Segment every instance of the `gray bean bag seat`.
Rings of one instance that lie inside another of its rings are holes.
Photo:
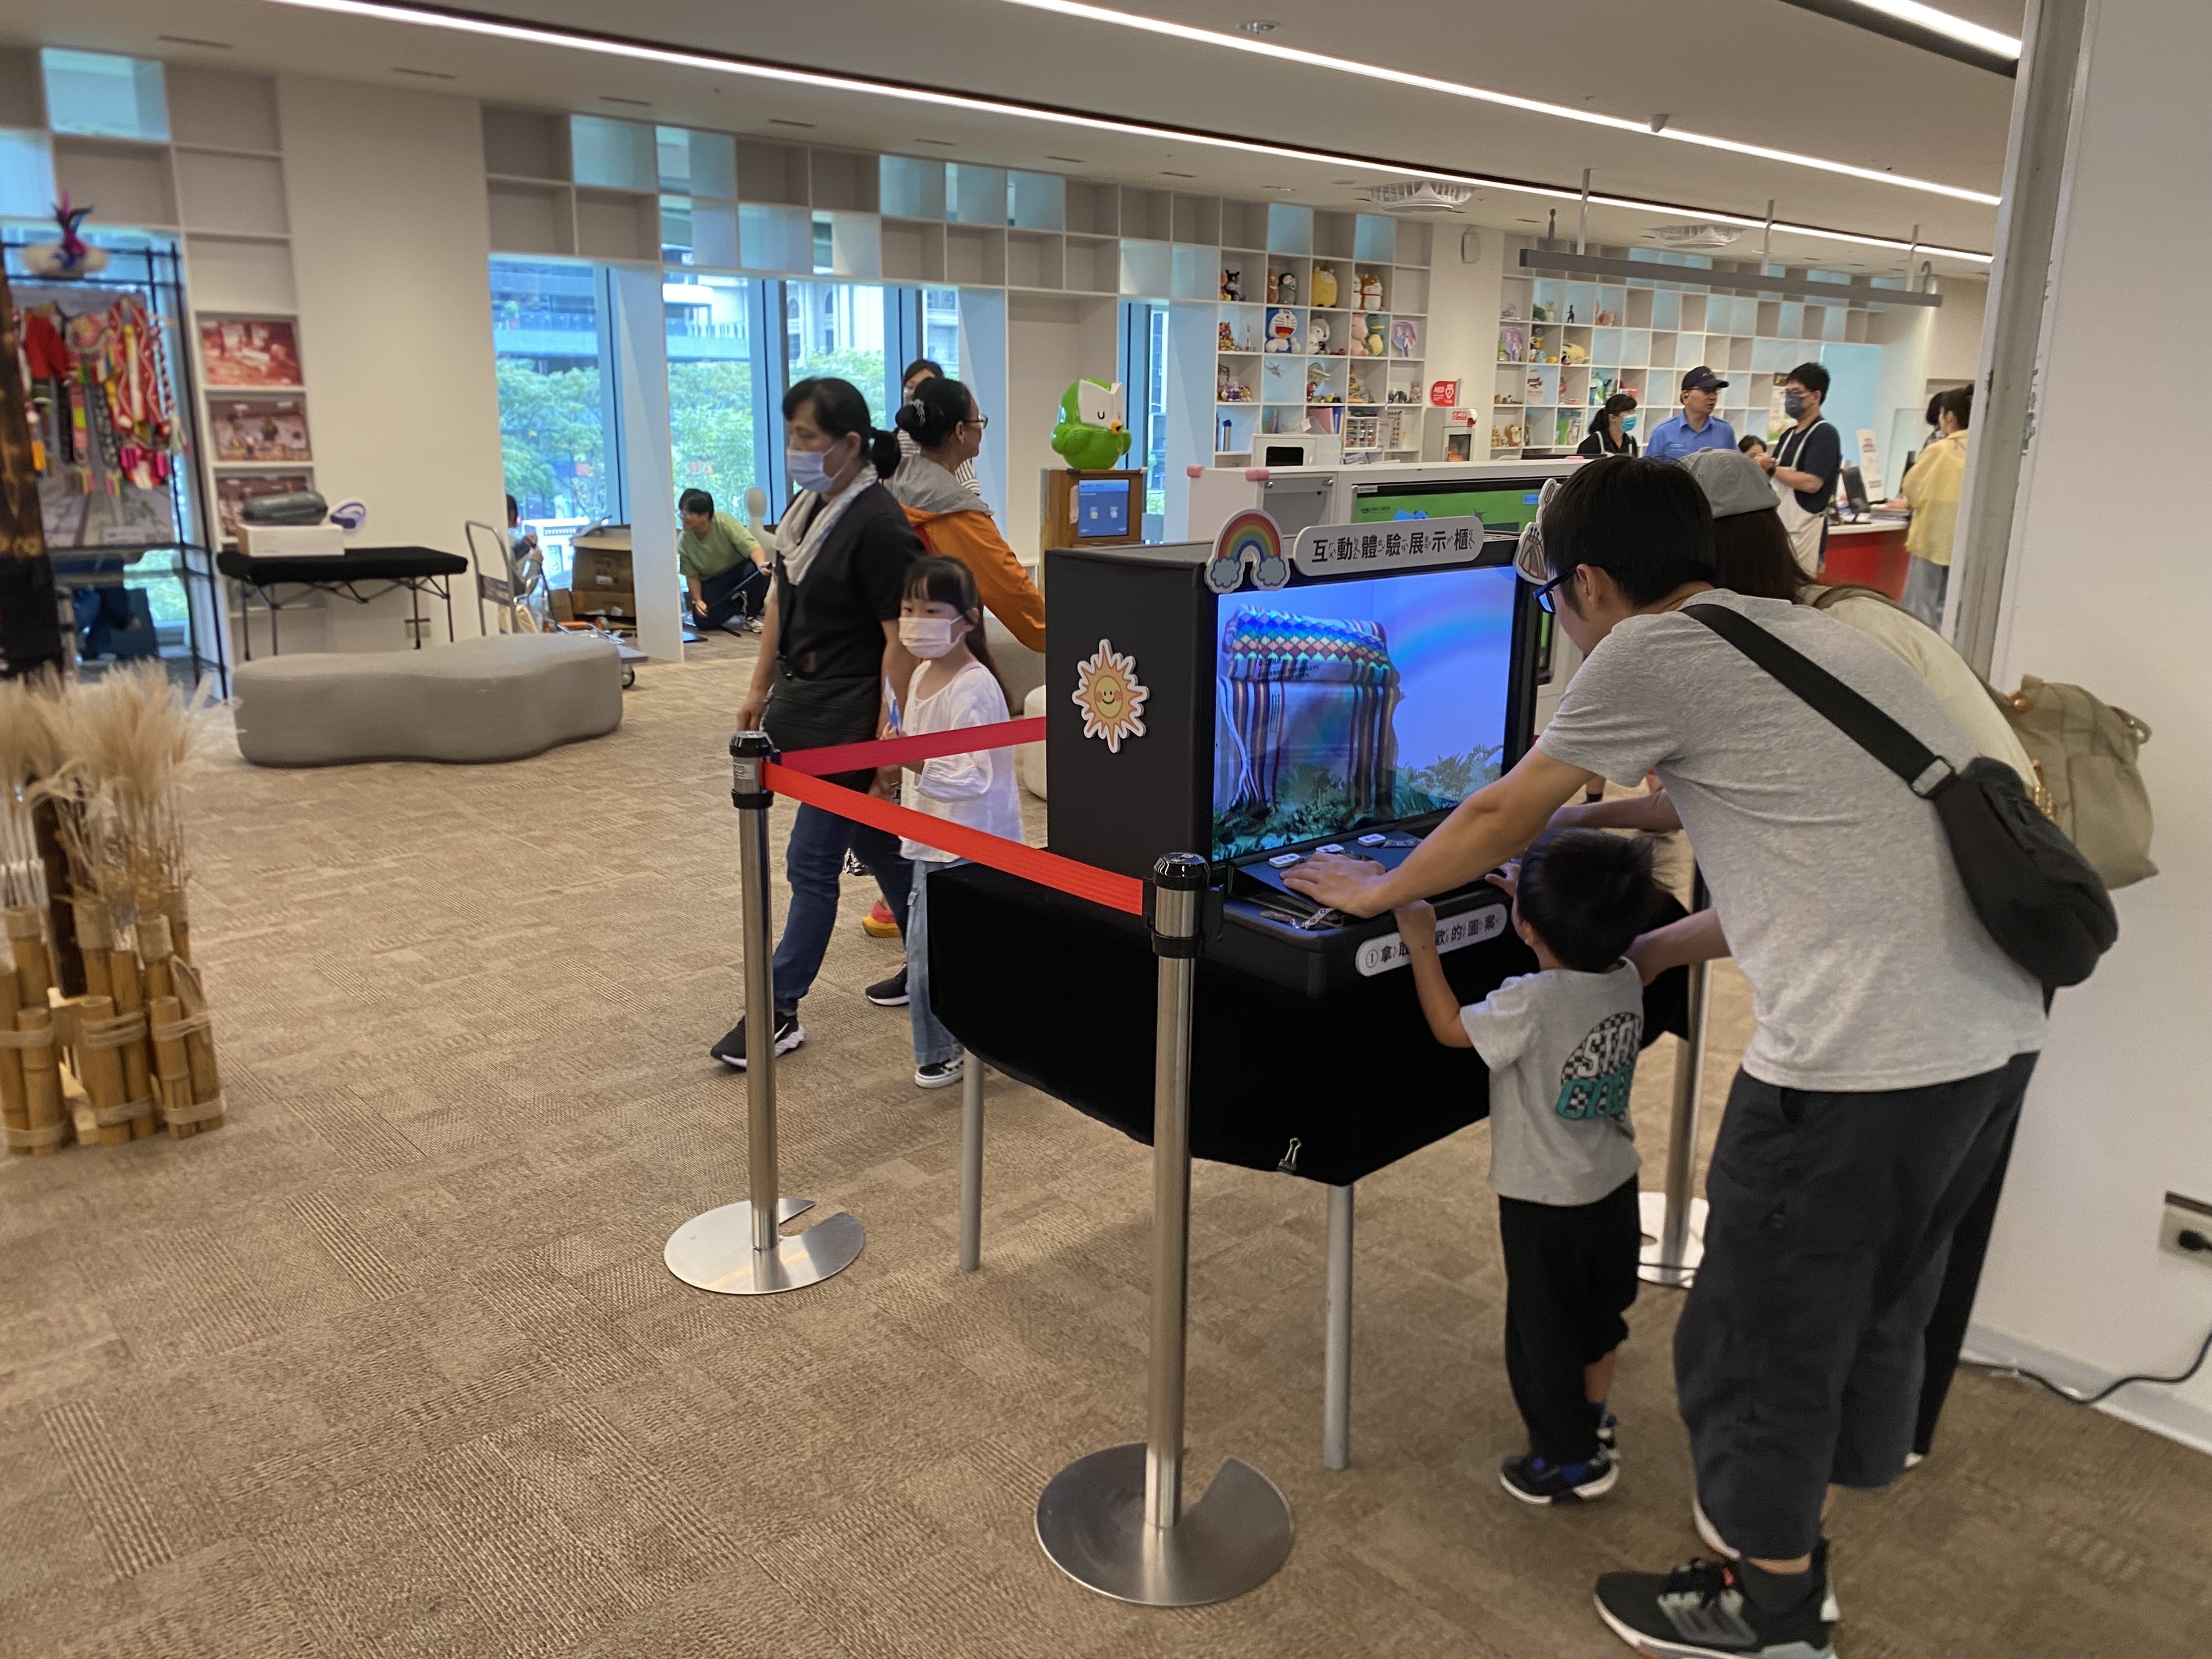
[[[240,665],[234,674],[234,717],[240,751],[252,763],[275,766],[309,766],[380,760],[480,763],[522,759],[562,744],[611,733],[623,721],[623,671],[615,644],[605,639],[556,635],[499,635],[441,647],[368,653],[311,653],[255,660]]]

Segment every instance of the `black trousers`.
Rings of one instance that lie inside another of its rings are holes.
[[[1641,1241],[1638,1182],[1633,1176],[1605,1197],[1587,1206],[1551,1206],[1499,1196],[1500,1232],[1507,1279],[1505,1353],[1508,1376],[1516,1407],[1528,1427],[1531,1453],[1553,1464],[1588,1461],[1597,1452],[1596,1422],[1586,1397],[1583,1369],[1615,1350],[1629,1334],[1623,1314],[1636,1298]]]
[[[746,558],[716,575],[702,580],[704,610],[699,623],[704,629],[718,629],[734,617],[758,615],[764,605],[769,585],[767,574]]]
[[[1939,1293],[1925,1334],[1923,1373],[1911,1450],[1924,1456],[1932,1448],[1936,1428],[1954,1376],[1975,1301],[2012,1149],[2013,1133],[2008,1132],[1998,1161],[1954,1231]]]
[[[1738,1073],[1707,1177],[1709,1207],[1702,1263],[1677,1325],[1674,1355],[1679,1403],[1690,1433],[1700,1502],[1729,1545],[1759,1559],[1807,1555],[1817,1543],[1826,1486],[1881,1486],[1900,1473],[1916,1428],[1928,1332],[1955,1230],[1991,1181],[2012,1132],[2036,1057],[2027,1054],[1986,1074],[1921,1088],[1861,1094],[1780,1089]]]

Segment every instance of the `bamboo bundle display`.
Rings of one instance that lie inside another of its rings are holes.
[[[51,1012],[43,1008],[23,1008],[15,1015],[15,1031],[8,1034],[20,1039],[15,1050],[20,1060],[24,1091],[26,1127],[19,1136],[12,1129],[8,1137],[11,1148],[36,1155],[49,1155],[59,1151],[71,1128],[64,1112],[52,1036]]]
[[[53,711],[56,701],[48,687],[19,681],[0,681],[0,914],[3,914],[9,961],[16,980],[15,1000],[5,1011],[11,1024],[15,1007],[44,1007],[54,980],[53,960],[46,939],[49,896],[46,868],[39,842],[33,790],[37,779],[58,771],[61,764]]]
[[[88,1097],[100,1146],[120,1146],[136,1137],[137,1103],[127,1099],[120,1050],[132,1021],[117,1019],[112,997],[88,995],[82,1000],[76,1047],[80,1077]]]

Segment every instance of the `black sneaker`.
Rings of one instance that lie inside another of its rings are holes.
[[[844,856],[842,866],[843,875],[849,877],[865,878],[870,874],[868,868],[855,854],[848,851]]]
[[[956,1058],[949,1061],[927,1063],[918,1066],[915,1073],[915,1081],[918,1086],[927,1090],[942,1089],[961,1081],[964,1073],[964,1059]]]
[[[1796,1607],[1779,1612],[1770,1610],[1747,1591],[1743,1575],[1758,1571],[1741,1565],[1701,1559],[1666,1574],[1613,1573],[1600,1577],[1595,1589],[1595,1607],[1609,1629],[1647,1659],[1834,1659],[1828,1625],[1820,1618],[1820,1584],[1825,1577],[1825,1543],[1814,1559],[1811,1581]]]
[[[1701,1540],[1720,1558],[1733,1562],[1741,1559],[1742,1553],[1726,1541],[1711,1519],[1703,1509],[1700,1498],[1693,1492],[1692,1501],[1693,1523]],[[1832,1625],[1841,1620],[1840,1606],[1836,1595],[1832,1571],[1827,1569],[1825,1542],[1821,1547],[1820,1559],[1825,1578],[1820,1618],[1826,1623]]]
[[[1611,1454],[1601,1448],[1590,1461],[1555,1464],[1532,1455],[1516,1455],[1504,1459],[1500,1467],[1500,1482],[1508,1492],[1524,1502],[1536,1505],[1589,1500],[1610,1491],[1618,1480],[1618,1468]]]
[[[1593,1403],[1591,1409],[1596,1419],[1595,1437],[1601,1447],[1617,1460],[1619,1453],[1617,1420],[1603,1401]]]
[[[908,985],[908,968],[903,963],[899,970],[892,975],[866,988],[864,994],[867,1000],[876,1006],[884,1007],[906,1006],[909,1001]]]
[[[709,1050],[713,1057],[741,1072],[747,1067],[744,1021],[741,1020]],[[774,1029],[775,1034],[774,1054],[779,1056],[790,1052],[804,1043],[806,1035],[795,1013],[778,1013],[775,1016]]]

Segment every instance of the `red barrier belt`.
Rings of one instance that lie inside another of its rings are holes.
[[[787,769],[821,778],[857,770],[1045,740],[1045,717],[1039,716],[981,726],[957,728],[942,732],[814,748],[783,755],[780,763]]]
[[[830,783],[787,765],[770,763],[763,767],[763,779],[769,789],[833,813],[1113,909],[1140,916],[1144,911],[1144,884],[1139,880],[912,810],[889,800]],[[973,749],[975,733],[1004,727],[961,729],[964,749]],[[815,750],[809,756],[838,753],[841,750]],[[1009,722],[1017,726],[1043,722]],[[844,750],[877,746],[854,744]]]

